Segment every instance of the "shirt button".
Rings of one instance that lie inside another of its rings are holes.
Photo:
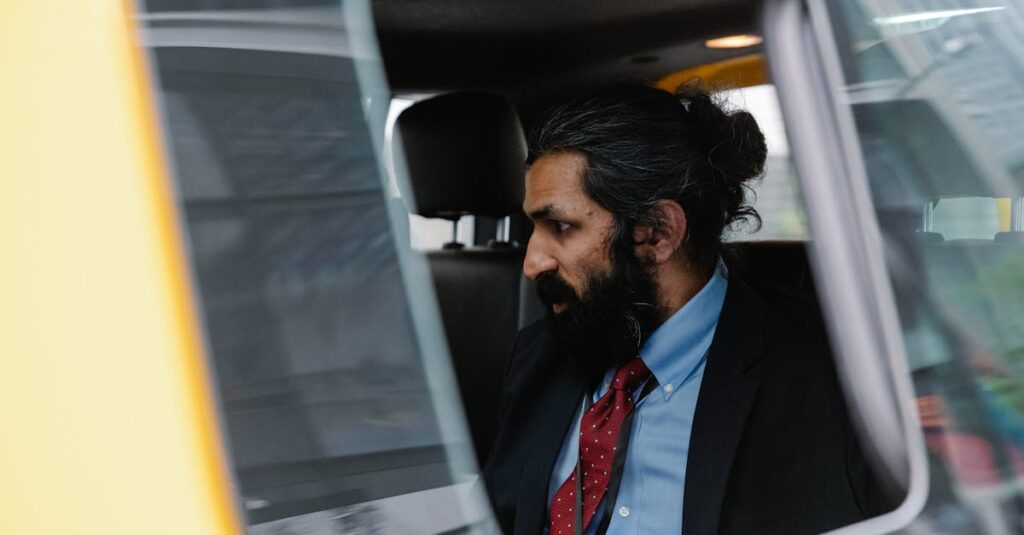
[[[618,512],[619,516],[623,517],[624,518],[628,517],[630,513],[630,509],[625,506],[623,506],[619,508]]]
[[[675,387],[671,384],[666,384],[663,388],[664,392],[669,393],[673,392],[674,388]]]

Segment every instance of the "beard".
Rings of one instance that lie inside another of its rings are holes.
[[[656,305],[657,291],[650,269],[633,255],[614,255],[610,272],[604,274],[594,271],[588,272],[580,293],[555,273],[544,274],[537,282],[538,295],[547,308],[547,320],[552,325],[556,343],[577,365],[588,381],[596,383],[610,367],[621,365],[639,355],[639,349],[661,322],[660,310]],[[555,314],[551,306],[557,303],[565,304],[565,308],[561,313]]]

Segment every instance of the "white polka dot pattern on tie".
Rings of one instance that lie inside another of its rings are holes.
[[[581,484],[581,490],[592,489],[582,495],[582,519],[584,528],[590,523],[597,507],[607,491],[609,473],[617,447],[616,443],[624,420],[635,405],[630,392],[650,376],[650,372],[639,357],[618,368],[612,383],[612,387],[584,414],[580,433],[582,450],[580,460],[585,486]],[[576,481],[575,472],[558,488],[549,510],[549,532],[554,533],[562,529],[570,533],[574,532],[575,515],[567,514],[572,512],[571,503],[575,503],[574,494]]]

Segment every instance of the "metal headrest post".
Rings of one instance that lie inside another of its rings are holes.
[[[510,239],[511,231],[511,216],[504,216],[496,220],[496,229],[495,238],[488,241],[487,246],[489,248],[508,248],[516,246]]]
[[[497,220],[496,229],[496,241],[501,242],[510,242],[510,224],[511,226],[510,216],[506,216]]]
[[[458,241],[458,227],[461,217],[457,217],[451,221],[452,224],[451,229],[452,227],[451,241],[442,245],[442,249],[449,250],[458,249],[462,249],[466,246]]]
[[[937,201],[933,200],[929,200],[924,206],[922,214],[922,219],[921,232],[931,233],[933,229],[934,217],[934,213]]]

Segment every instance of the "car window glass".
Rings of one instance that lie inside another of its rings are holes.
[[[949,532],[1001,532],[1018,529],[1021,510],[1020,484],[1024,472],[1024,234],[1021,206],[1024,182],[1024,7],[1016,3],[983,4],[960,1],[870,1],[832,2],[829,11],[839,43],[846,83],[840,93],[852,112],[860,142],[912,372],[922,427],[932,467],[929,501],[918,523],[922,526],[940,525]]]
[[[396,219],[380,158],[388,96],[374,40],[368,1],[149,1],[140,17],[158,85],[164,132],[176,180],[207,337],[240,506],[253,533],[441,533],[486,521],[486,510],[472,486],[475,471],[424,266],[408,247],[408,236]]]

